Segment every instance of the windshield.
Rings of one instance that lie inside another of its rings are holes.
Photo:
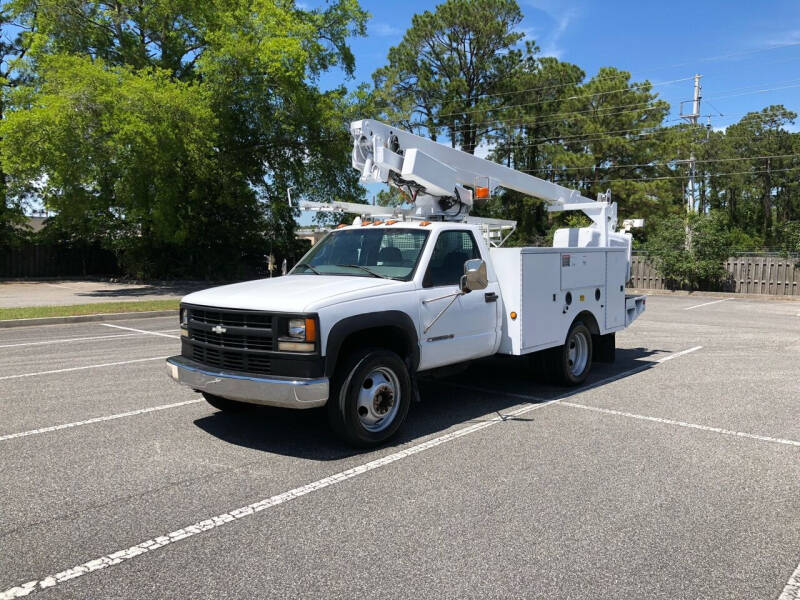
[[[309,251],[292,270],[292,274],[302,274],[339,275],[386,278],[408,281],[413,275],[429,232],[424,230],[380,227],[335,231],[331,233]]]

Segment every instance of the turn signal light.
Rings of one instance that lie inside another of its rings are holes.
[[[489,188],[487,187],[478,186],[475,190],[475,197],[478,199],[486,199],[490,198]]]
[[[305,341],[310,342],[316,341],[317,337],[316,325],[316,321],[312,318],[305,318]]]
[[[512,320],[516,320],[518,315],[517,314],[517,313],[512,311],[510,314],[510,317]]]

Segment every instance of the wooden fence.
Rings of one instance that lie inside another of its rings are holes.
[[[0,278],[28,278],[43,277],[116,275],[120,271],[115,257],[112,253],[97,246],[84,246],[72,247],[44,244],[26,244],[15,248],[0,248]]]
[[[800,296],[800,269],[797,265],[800,259],[763,255],[761,256],[740,256],[727,258],[724,265],[728,274],[719,291],[724,291],[736,293]],[[647,260],[647,255],[634,255],[632,259],[630,286],[640,289],[664,289],[668,288],[664,278]]]

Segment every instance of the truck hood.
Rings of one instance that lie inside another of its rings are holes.
[[[356,276],[294,275],[289,275],[281,277],[249,281],[212,288],[192,293],[183,298],[182,302],[199,305],[229,308],[297,313],[315,310],[329,304],[355,298],[381,294],[407,288],[412,283],[393,280]]]

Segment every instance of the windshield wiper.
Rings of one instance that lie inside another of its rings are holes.
[[[395,279],[395,278],[380,274],[364,266],[355,264],[337,264],[336,267],[347,267],[361,269],[369,274],[374,277],[386,279]]]
[[[321,273],[316,269],[314,267],[307,263],[299,263],[295,266],[298,267],[303,267],[308,269],[312,271],[314,274],[321,275]]]

